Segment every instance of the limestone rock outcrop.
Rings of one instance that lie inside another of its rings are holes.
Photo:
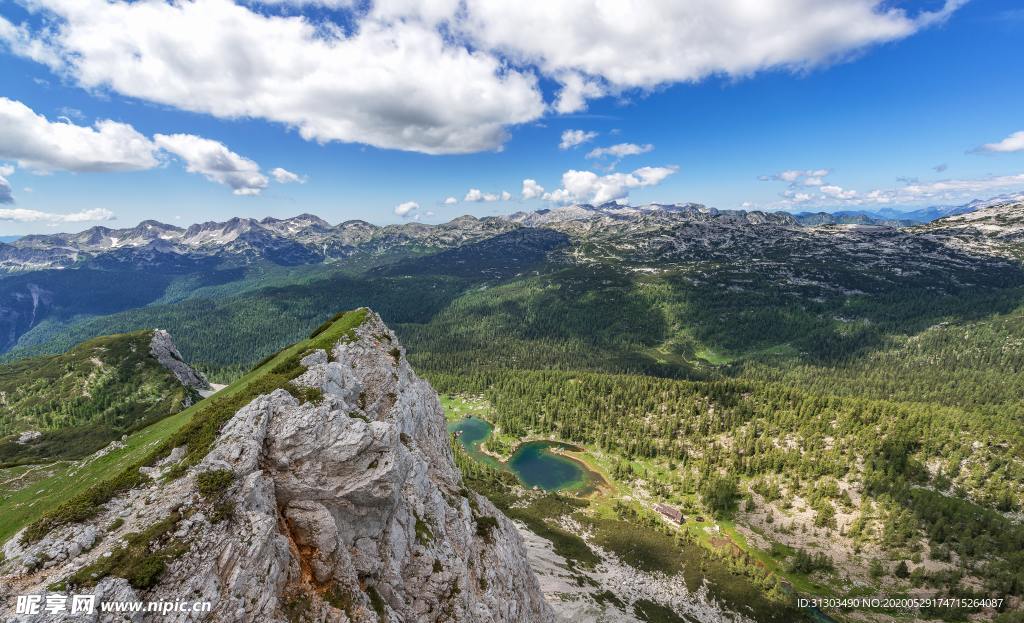
[[[166,330],[155,329],[150,345],[150,354],[165,368],[173,374],[184,385],[200,391],[210,389],[210,384],[203,375],[184,362],[182,356],[176,347],[170,335]]]
[[[337,341],[329,351],[311,352],[300,361],[307,370],[291,383],[310,391],[280,389],[254,399],[226,422],[209,454],[179,479],[161,479],[108,502],[103,513],[85,524],[67,525],[28,547],[13,538],[5,547],[6,561],[0,567],[15,594],[40,593],[130,546],[133,536],[162,524],[148,550],[165,553],[165,569],[150,583],[110,574],[78,592],[133,594],[141,600],[185,600],[212,603],[210,613],[176,612],[153,616],[162,621],[271,621],[544,623],[553,620],[515,527],[489,501],[465,488],[454,462],[441,406],[434,390],[414,373],[397,338],[371,311],[352,339]],[[62,620],[60,615],[40,614],[31,620]],[[57,547],[55,541],[92,546]],[[211,492],[209,482],[222,483]]]

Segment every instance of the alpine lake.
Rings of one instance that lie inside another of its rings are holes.
[[[582,495],[593,493],[605,480],[581,462],[562,453],[565,452],[582,452],[582,448],[561,442],[544,440],[528,441],[520,444],[506,462],[482,451],[481,444],[492,434],[493,426],[483,419],[471,416],[448,422],[448,432],[457,435],[459,442],[473,459],[502,470],[508,471],[515,475],[525,487],[551,491],[564,491]]]

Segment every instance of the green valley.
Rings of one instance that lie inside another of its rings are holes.
[[[524,231],[514,240],[503,233],[457,244],[450,250],[358,255],[333,267],[261,268],[258,262],[213,285],[122,311],[41,324],[24,334],[8,357],[63,351],[69,341],[154,326],[169,327],[185,356],[215,380],[251,384],[253,365],[306,335],[338,308],[371,307],[393,326],[409,350],[409,361],[462,413],[484,418],[496,428],[485,447],[507,459],[521,441],[547,439],[585,448],[580,457],[610,483],[580,508],[567,492],[548,494],[563,510],[531,515],[511,500],[522,495],[525,503],[540,495],[461,466],[482,492],[566,553],[587,558],[568,525],[642,572],[671,569],[687,574],[716,565],[729,595],[756,590],[765,612],[790,608],[796,596],[906,595],[1001,599],[1005,610],[1023,602],[1024,425],[1024,271],[1015,256],[978,250],[962,229],[861,229],[704,221],[702,217],[669,215],[603,222],[581,232],[578,220],[546,226],[568,238]],[[233,400],[209,398],[186,413],[212,411],[125,465],[145,465],[188,439],[207,439],[250,391]],[[695,230],[709,239],[731,240],[742,252],[645,245],[650,236],[689,241]],[[660,534],[680,548],[676,563],[655,552],[676,551],[641,545],[646,533]],[[687,520],[679,527],[655,511],[661,505],[676,509]],[[104,486],[89,493],[86,508],[103,503]],[[946,609],[927,615],[953,621],[964,612]],[[864,244],[886,249],[885,255],[865,254]],[[80,514],[67,507],[55,517]]]

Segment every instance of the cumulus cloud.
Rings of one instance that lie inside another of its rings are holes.
[[[25,223],[75,223],[110,220],[114,219],[114,213],[107,209],[103,208],[90,209],[72,213],[51,213],[27,209],[15,208],[13,209],[0,209],[0,221],[11,221]]]
[[[543,196],[545,189],[535,179],[523,179],[521,193],[522,199],[527,200],[538,198]]]
[[[0,17],[0,37],[16,52],[43,62],[87,88],[107,88],[124,95],[224,118],[257,117],[297,129],[303,138],[320,142],[341,141],[433,154],[473,152],[500,148],[507,135],[507,126],[536,120],[546,109],[535,73],[515,68],[490,51],[457,43],[445,35],[415,3],[382,3],[386,6],[352,15],[355,27],[343,27],[326,18],[267,14],[228,0],[197,0],[186,2],[133,2],[98,0],[39,0],[32,3],[47,14],[46,26],[27,34]],[[456,7],[450,2],[445,12],[454,17]]]
[[[3,175],[0,175],[0,204],[10,204],[14,202],[13,192],[9,183]]]
[[[983,145],[976,150],[979,151],[994,153],[1006,153],[1024,151],[1024,131],[1019,131],[1013,133],[997,143],[990,143]]]
[[[585,157],[589,159],[601,158],[609,156],[620,159],[626,156],[637,155],[647,153],[653,150],[654,146],[650,144],[641,145],[630,143],[622,143],[606,147],[596,148],[587,153]]]
[[[443,204],[446,205],[453,205],[458,203],[458,201],[456,197],[452,196],[449,196],[444,199]]]
[[[511,199],[512,195],[508,191],[503,191],[499,194],[495,193],[485,193],[476,188],[469,189],[464,197],[463,201],[470,202],[482,202],[507,201]]]
[[[532,62],[546,75],[564,85],[555,108],[562,113],[584,108],[585,99],[634,88],[649,89],[670,83],[695,82],[714,74],[742,78],[773,67],[800,72],[844,59],[873,45],[899,40],[944,20],[966,0],[948,0],[937,10],[912,13],[882,0],[782,0],[752,3],[747,0],[648,0],[640,11],[631,3],[603,2],[596,0],[561,0],[552,3],[532,2],[510,3],[504,0],[466,0],[462,29],[479,47],[506,51],[511,57]]]
[[[571,129],[563,131],[559,145],[559,149],[567,150],[593,140],[599,133],[592,131],[575,130]]]
[[[276,167],[269,172],[276,182],[281,184],[296,183],[303,184],[307,181],[306,177],[292,172],[280,167]]]
[[[219,142],[189,134],[157,135],[150,139],[128,124],[107,120],[98,121],[92,127],[77,125],[65,118],[61,121],[49,121],[20,102],[0,97],[0,158],[15,160],[20,167],[40,172],[66,171],[77,172],[120,172],[152,169],[161,164],[162,150],[175,154],[185,162],[188,171],[202,174],[210,180],[230,186],[236,194],[258,194],[267,184],[267,178],[261,174],[256,163],[233,152]],[[280,182],[305,180],[279,167],[271,173]],[[13,173],[14,168],[7,164],[0,166],[0,174],[7,176]]]
[[[431,153],[464,153],[501,148],[510,126],[535,120],[547,112],[569,113],[585,109],[589,99],[720,75],[740,79],[771,68],[800,72],[846,59],[874,45],[900,40],[944,20],[967,0],[947,0],[935,10],[910,11],[885,0],[714,0],[648,0],[639,11],[632,3],[574,0],[511,3],[506,0],[379,0],[370,4],[353,0],[211,0],[131,2],[124,0],[33,0],[29,5],[44,17],[19,26],[0,16],[0,40],[15,54],[38,61],[87,88],[108,88],[120,94],[224,118],[256,117],[296,128],[306,140],[357,142],[381,147]],[[346,12],[342,17],[261,10],[260,4],[322,5]],[[537,75],[559,85],[555,102],[545,103]]]
[[[407,201],[396,206],[393,211],[395,215],[405,218],[411,218],[417,215],[416,213],[419,211],[420,207],[418,203],[413,201]]]
[[[156,134],[154,138],[155,143],[161,148],[178,156],[184,161],[187,171],[202,175],[211,181],[229,186],[235,195],[258,195],[268,184],[268,179],[260,172],[258,164],[232,151],[220,142],[189,134],[176,134],[170,135]]]
[[[605,95],[606,90],[598,80],[587,78],[577,72],[564,72],[559,79],[562,84],[554,105],[554,111],[563,114],[569,114],[587,109],[587,101]]]
[[[560,203],[581,203],[600,204],[610,201],[619,201],[627,198],[631,190],[657,185],[678,170],[676,166],[666,166],[662,167],[643,167],[635,170],[631,173],[614,173],[600,176],[591,171],[570,170],[563,173],[561,188],[543,195],[544,200]]]
[[[15,167],[10,165],[2,164],[0,167],[0,176],[4,176],[8,177],[12,175],[15,171]]]
[[[93,127],[80,126],[69,122],[50,121],[21,102],[0,97],[0,158],[15,160],[20,167],[45,172],[59,170],[85,172],[128,171],[149,169],[158,166],[157,149],[153,142],[127,124],[109,120],[98,121]]]

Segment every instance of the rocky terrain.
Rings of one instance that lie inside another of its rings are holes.
[[[784,212],[724,211],[695,204],[571,206],[485,218],[465,216],[440,225],[409,223],[379,227],[359,220],[332,225],[310,214],[287,219],[235,219],[180,228],[149,220],[131,229],[92,228],[81,233],[23,237],[0,248],[0,354],[63,336],[59,326],[195,296],[221,300],[224,295],[274,285],[300,285],[310,280],[354,274],[370,278],[439,275],[469,279],[503,280],[541,270],[602,266],[634,273],[685,272],[692,284],[725,283],[736,290],[759,289],[765,284],[807,298],[880,293],[908,286],[941,287],[1016,283],[1023,280],[1017,258],[1021,257],[1020,227],[1014,225],[1024,202],[1015,195],[932,212],[954,214],[923,225],[899,226],[886,213],[875,216],[793,215]],[[142,325],[166,324],[160,319]]]
[[[1021,197],[1007,197],[953,207],[931,208],[908,213],[904,219],[898,211],[869,212],[801,213],[719,210],[694,203],[629,206],[612,202],[598,206],[575,205],[495,217],[462,216],[442,225],[415,223],[380,226],[357,220],[333,225],[314,215],[304,214],[286,219],[234,218],[222,223],[208,222],[183,228],[150,220],[125,230],[97,226],[79,233],[24,236],[8,244],[0,243],[0,271],[16,272],[73,267],[113,268],[124,267],[174,267],[179,270],[208,268],[220,262],[249,262],[264,260],[284,266],[331,262],[362,254],[375,255],[396,252],[436,252],[495,237],[521,227],[553,229],[585,240],[595,236],[597,244],[614,235],[655,234],[656,239],[672,234],[699,239],[704,248],[715,247],[723,235],[733,235],[738,228],[759,240],[768,228],[776,229],[766,242],[773,246],[777,238],[802,237],[796,233],[826,225],[860,225],[887,228],[905,227],[950,215],[958,215],[1018,201]],[[827,232],[817,232],[826,239],[833,237]],[[737,247],[724,246],[723,253]]]
[[[1000,202],[969,213],[948,217],[920,227],[917,231],[929,237],[940,241],[949,246],[974,251],[981,250],[988,253],[1014,259],[1024,258],[1024,200]]]
[[[465,488],[453,461],[441,407],[435,392],[412,371],[395,336],[372,311],[353,335],[301,358],[302,372],[289,387],[258,396],[229,419],[204,459],[177,476],[186,448],[179,448],[145,472],[152,480],[108,501],[94,518],[57,528],[34,542],[21,533],[4,544],[0,593],[9,606],[15,595],[61,591],[98,594],[98,599],[210,601],[213,621],[414,621],[545,622],[553,618],[527,561],[523,543],[514,525],[486,500]],[[172,613],[159,620],[190,621],[190,613]],[[63,620],[60,615],[40,615],[31,620]]]
[[[175,376],[182,385],[197,390],[210,390],[210,385],[206,378],[186,363],[174,343],[169,333],[164,330],[157,329],[153,331],[150,347],[150,353],[161,365]]]
[[[393,249],[416,248],[439,250],[502,233],[514,227],[512,223],[495,217],[477,218],[470,216],[461,217],[446,224],[433,226],[416,223],[379,227],[357,219],[333,226],[316,216],[305,214],[288,219],[266,219],[234,218],[223,223],[209,222],[182,228],[150,220],[128,229],[114,229],[98,226],[76,234],[32,235],[23,237],[10,244],[0,244],[0,270],[15,271],[84,266],[107,268],[126,266],[138,267],[173,264],[208,266],[211,260],[253,261],[264,259],[283,266],[335,261],[359,253],[382,253]]]

